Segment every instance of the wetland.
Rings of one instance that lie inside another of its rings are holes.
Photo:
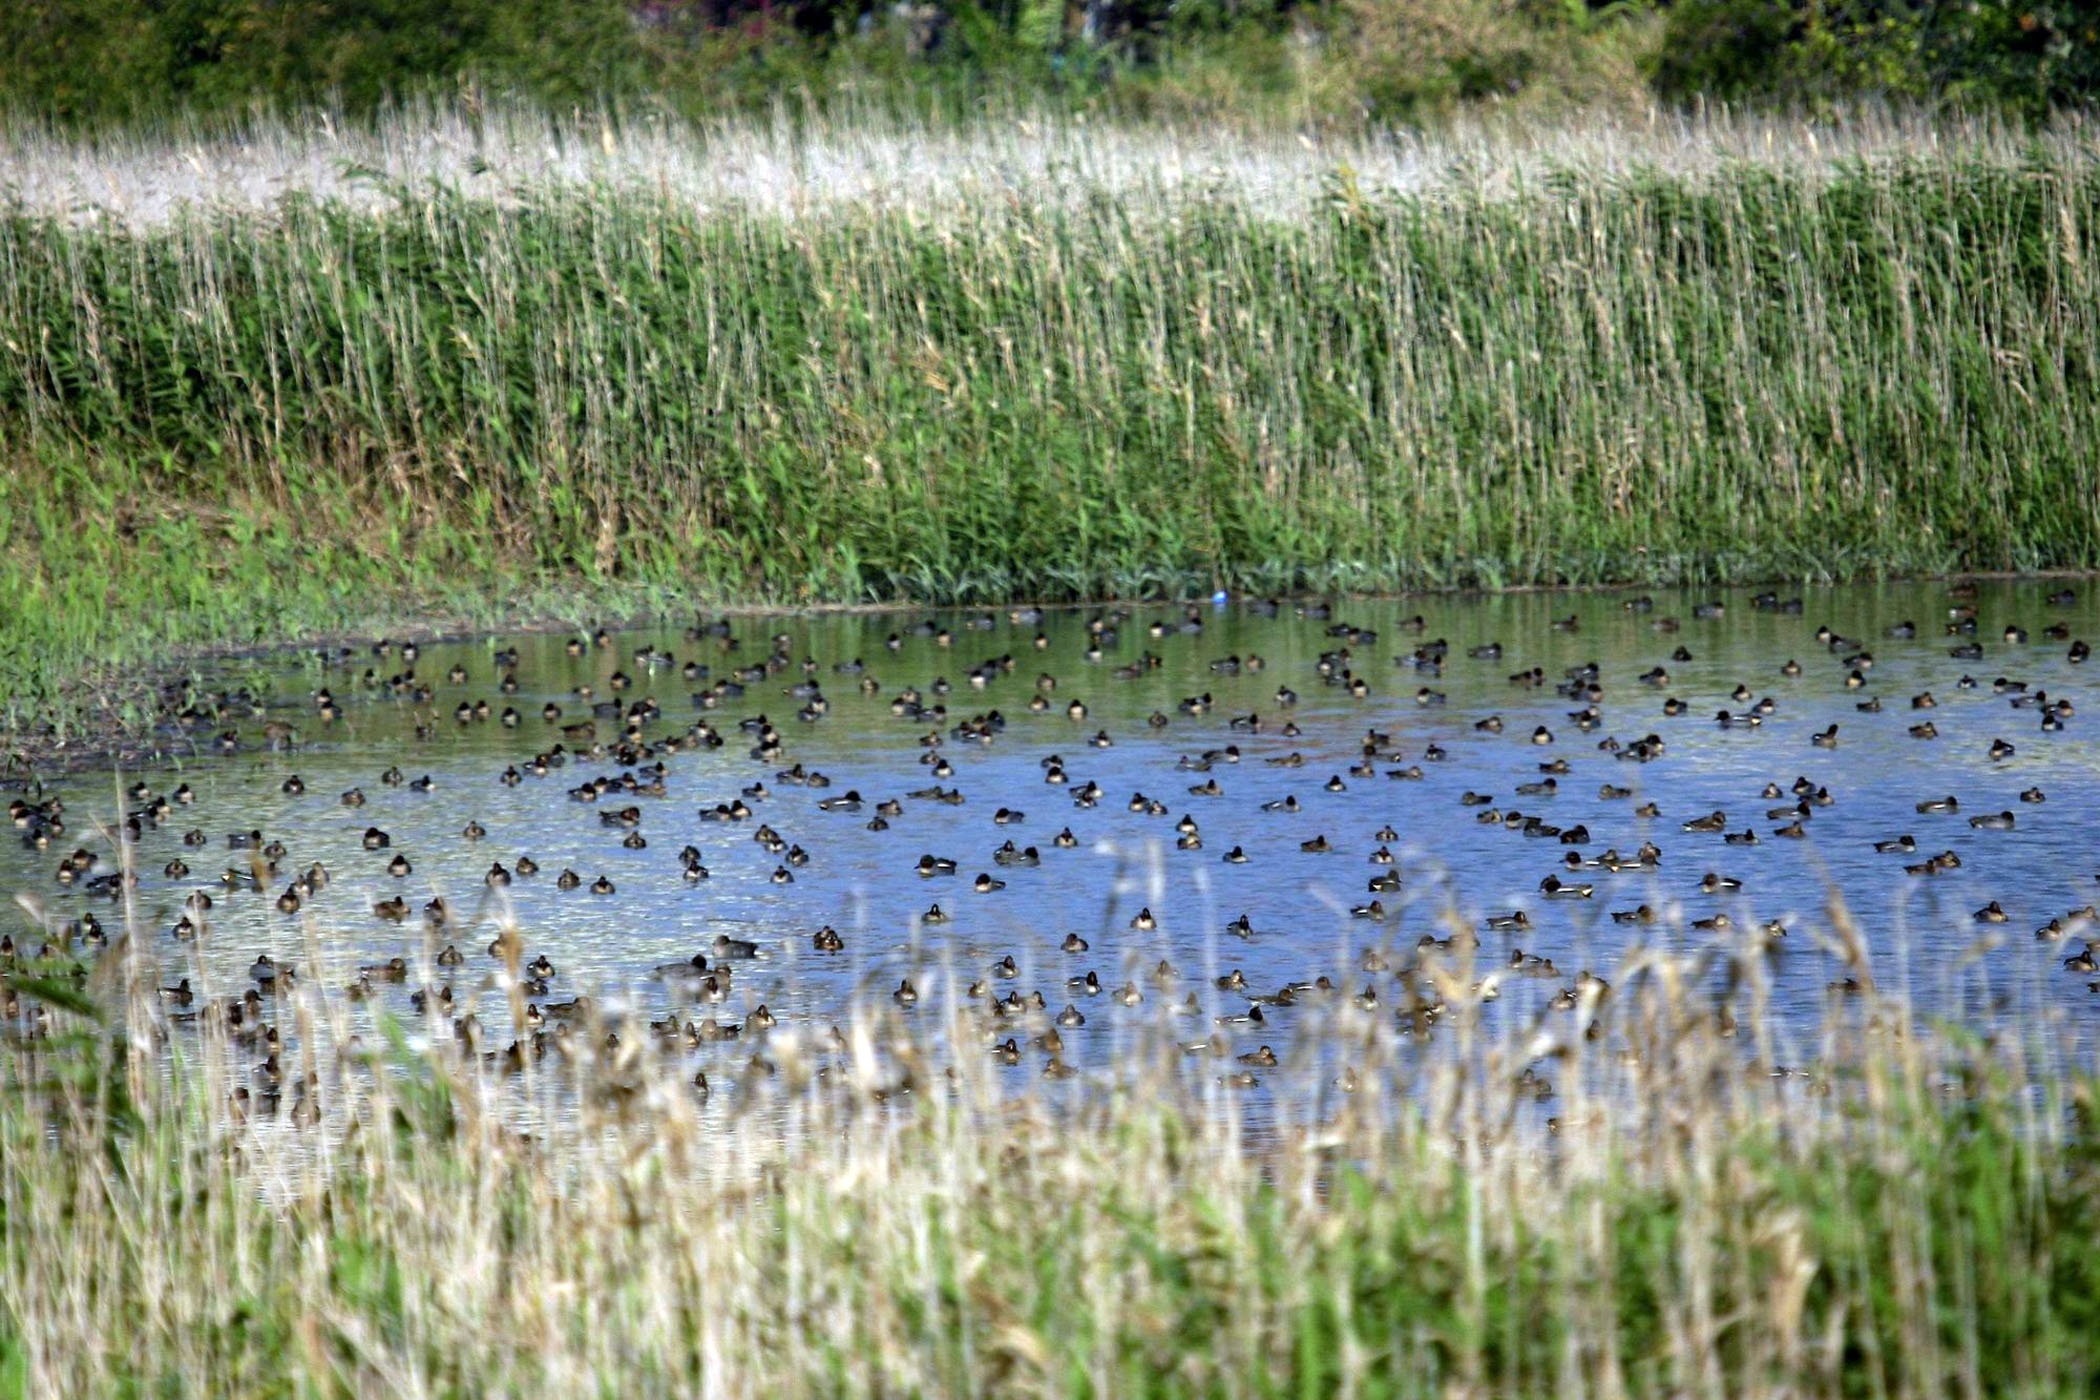
[[[298,114],[78,139],[18,122],[0,129],[0,689],[13,839],[0,851],[0,1395],[2089,1395],[2100,1383],[2095,764],[2084,683],[2100,618],[2093,130],[1863,111],[1799,118],[1654,113],[1421,134],[1122,128],[1065,117],[677,122],[652,113],[544,113],[409,106],[354,125]]]
[[[1131,1023],[1167,1007],[1226,1058],[1292,1051],[1299,999],[1354,997],[1433,1017],[1437,1005],[1394,987],[1416,969],[1418,944],[1474,964],[1501,1020],[1523,1023],[1607,972],[1632,947],[1768,946],[1776,1029],[1812,1036],[1833,987],[1898,983],[1939,1013],[1997,999],[2083,1027],[2091,1015],[2096,762],[2076,720],[2094,605],[2083,580],[1713,592],[1533,593],[1486,597],[723,618],[672,628],[321,648],[264,663],[265,689],[193,689],[180,703],[179,761],[116,776],[75,774],[16,810],[23,838],[0,869],[52,932],[132,919],[168,984],[220,998],[302,975],[357,999],[365,1016],[409,1015],[432,995],[493,1054],[548,1043],[580,1009],[649,1023],[715,1081],[747,1055],[736,1028],[780,1024],[828,1034],[865,997],[960,997],[1010,1053],[1064,1016],[1056,1051],[1025,1055],[1030,1069],[1109,1069]],[[1835,906],[1855,922],[1869,965],[1852,968],[1819,938]],[[504,960],[527,967],[521,1023],[512,1024]],[[123,852],[97,837],[137,827]]]

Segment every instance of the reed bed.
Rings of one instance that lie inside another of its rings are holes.
[[[1183,1047],[1210,1029],[1168,1018],[1074,1081],[995,1063],[989,1040],[1037,1033],[942,992],[903,1012],[876,995],[841,1027],[789,1025],[723,1050],[709,1098],[641,1023],[578,1024],[542,1059],[505,1069],[506,995],[495,989],[474,1008],[478,1033],[436,1019],[355,1038],[348,1008],[315,976],[273,1016],[286,1037],[276,1090],[216,1015],[165,1035],[148,949],[131,940],[103,955],[86,1001],[62,981],[55,1011],[36,1011],[29,982],[0,1069],[0,1389],[8,1394],[1089,1395],[2080,1395],[2100,1376],[2092,1063],[2043,1020],[1952,1027],[1914,1015],[1902,995],[1874,986],[1863,947],[1840,913],[1832,966],[1855,977],[1795,1059],[1770,1007],[1766,949],[1628,950],[1609,982],[1536,1019],[1495,1021],[1464,943],[1418,953],[1371,1010],[1349,993],[1301,1007],[1297,1049],[1254,1088],[1232,1087],[1237,1062]]]
[[[1813,174],[1902,159],[1965,159],[2017,164],[2037,145],[2070,154],[2090,146],[2091,134],[2075,119],[2035,132],[1985,117],[1928,119],[1864,103],[1811,120],[1755,110],[1597,112],[1550,124],[1459,116],[1432,129],[1283,127],[1092,120],[1020,108],[931,123],[876,104],[814,112],[783,105],[763,120],[744,113],[712,121],[676,120],[651,109],[562,114],[493,101],[467,105],[408,102],[366,119],[325,111],[259,119],[175,118],[85,135],[20,116],[0,120],[0,190],[23,209],[86,223],[113,220],[142,230],[201,212],[267,214],[288,197],[391,213],[401,188],[445,190],[500,201],[561,190],[620,191],[676,200],[694,214],[729,211],[805,219],[878,207],[967,221],[982,203],[1084,205],[1104,195],[1142,209],[1177,199],[1219,197],[1271,216],[1302,216],[1344,166],[1366,193],[1425,194],[1455,188],[1510,195],[1543,174],[1578,170],[1597,177],[1659,172],[1688,180],[1743,163]]]
[[[492,132],[442,121],[351,139],[339,179],[321,175],[323,137],[251,133],[253,159],[287,178],[210,201],[239,136],[182,154],[204,178],[180,198],[121,195],[111,216],[86,218],[69,200],[81,168],[18,134],[33,189],[0,218],[0,429],[8,492],[6,680],[21,723],[47,714],[87,664],[157,660],[183,642],[249,640],[402,613],[499,614],[555,590],[638,608],[666,600],[941,601],[1175,593],[1791,578],[2098,565],[2094,262],[2100,179],[2089,131],[2070,126],[2036,138],[1888,121],[1833,134],[1775,123],[1656,126],[1650,160],[1635,132],[1298,149],[1263,140],[1234,155],[1174,133],[732,134],[555,130],[540,154],[516,116]],[[149,156],[115,146],[111,180],[157,185]]]

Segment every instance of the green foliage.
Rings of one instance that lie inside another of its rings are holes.
[[[15,109],[66,122],[105,125],[186,112],[230,112],[326,99],[361,114],[394,97],[473,85],[563,108],[609,101],[704,116],[780,103],[880,102],[907,111],[955,116],[1020,100],[1110,111],[1300,121],[1421,121],[1466,104],[1554,106],[1640,101],[1643,73],[1662,97],[1805,102],[1872,94],[2041,114],[2100,92],[2100,40],[2089,5],[1991,0],[1937,6],[1908,0],[1182,0],[947,0],[915,18],[854,0],[425,0],[20,0],[0,8],[0,92]]]
[[[638,90],[643,76],[642,53],[624,0],[143,0],[21,0],[0,9],[0,93],[20,109],[66,119],[121,119],[178,109],[237,110],[250,104],[334,98],[355,109],[370,109],[386,97],[470,78],[559,102],[593,101],[603,94]]]
[[[1656,87],[1666,97],[1681,99],[1704,95],[1734,100],[1830,101],[1875,92],[1912,101],[2007,109],[2038,117],[2055,107],[2087,103],[2100,91],[2100,17],[2089,4],[1986,0],[1957,4],[1921,4],[1906,0],[1683,0],[1670,9],[1666,39],[1658,49],[1653,70]]]

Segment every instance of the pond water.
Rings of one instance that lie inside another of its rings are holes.
[[[925,1015],[942,996],[1043,996],[1045,1015],[994,1033],[1023,1039],[1068,1004],[1085,1020],[1060,1029],[1066,1063],[1100,1066],[1132,1021],[1195,996],[1189,1034],[1288,1056],[1307,992],[1248,1023],[1249,998],[1328,976],[1347,995],[1384,991],[1421,938],[1476,930],[1478,966],[1503,984],[1496,1015],[1532,1016],[1589,969],[1607,976],[1632,944],[1681,948],[1773,939],[1774,1013],[1811,1029],[1848,969],[1824,951],[1828,901],[1840,898],[1866,938],[1876,976],[1950,1009],[1985,999],[2079,1023],[2100,976],[2072,969],[2096,886],[2100,752],[2085,733],[2078,641],[2100,632],[2087,583],[2017,581],[1753,592],[1544,594],[1339,601],[1326,608],[1234,602],[1080,610],[744,616],[713,629],[628,630],[592,641],[536,635],[274,659],[261,705],[193,730],[193,755],[144,772],[74,774],[41,796],[63,798],[65,831],[0,850],[0,878],[57,924],[92,913],[114,931],[123,906],[89,887],[114,867],[93,823],[113,817],[120,786],[194,795],[141,828],[135,908],[164,980],[222,996],[246,989],[258,954],[335,987],[400,956],[510,1030],[488,945],[502,923],[554,966],[531,1000],[550,1009],[581,995],[653,1019],[830,1027],[857,996],[885,1001],[909,978]],[[220,874],[255,866],[228,836],[252,831],[285,849],[260,889],[227,889]],[[420,976],[374,981],[357,1014],[406,1013]],[[661,710],[638,727],[651,752],[617,754],[626,710],[646,696]],[[288,913],[278,897],[314,861],[332,878]],[[196,938],[173,932],[195,890],[214,899]],[[700,954],[720,980],[666,979],[654,970]],[[750,1053],[707,1042],[684,1050],[700,1066]],[[76,847],[96,860],[69,886],[53,874]],[[492,889],[487,872],[527,858],[540,870]],[[760,715],[778,730],[778,753],[754,756]],[[1588,898],[1543,892],[1547,877],[1594,890]],[[432,929],[423,910],[439,897],[451,921]],[[702,817],[741,800],[747,819]],[[1007,840],[1033,860],[997,862]],[[373,912],[404,899],[404,923]],[[450,943],[464,963],[429,964]],[[1655,922],[1615,921],[1645,904]]]

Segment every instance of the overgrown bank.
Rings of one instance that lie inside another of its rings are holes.
[[[697,598],[954,601],[1230,587],[1269,590],[1795,577],[2099,565],[2100,301],[2093,294],[2100,172],[2087,146],[2055,140],[2018,162],[1953,156],[1829,170],[1742,166],[1694,177],[1553,175],[1492,192],[1366,193],[1341,169],[1312,208],[1279,208],[1234,195],[842,208],[804,219],[624,191],[514,191],[503,201],[408,189],[389,210],[291,201],[271,217],[192,215],[141,229],[17,211],[0,222],[0,438],[7,445],[4,674],[20,723],[89,662],[123,665],[186,643],[287,635],[431,610],[494,617],[549,589],[616,607]]]

